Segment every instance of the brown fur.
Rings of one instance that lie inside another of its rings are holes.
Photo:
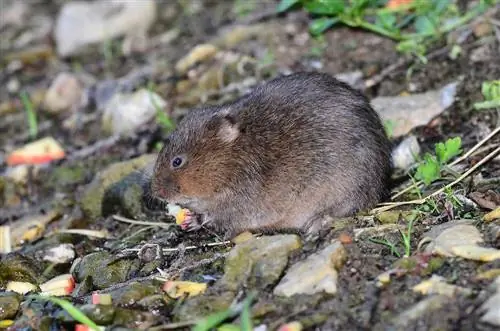
[[[234,233],[247,230],[295,228],[303,229],[316,225],[323,214],[342,217],[371,207],[385,197],[390,175],[390,145],[379,118],[363,95],[328,75],[316,73],[298,73],[275,79],[258,87],[254,91],[232,103],[192,110],[181,122],[165,143],[156,164],[152,181],[152,191],[155,196],[184,206],[203,215],[218,230]],[[186,159],[184,166],[176,170],[171,169],[170,162],[177,155],[183,155]]]

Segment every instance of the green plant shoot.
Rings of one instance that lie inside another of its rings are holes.
[[[27,92],[23,90],[20,94],[20,98],[27,116],[30,137],[33,139],[38,135],[38,127],[36,115],[33,105],[31,101]]]
[[[476,110],[488,109],[493,108],[500,107],[500,80],[495,80],[493,81],[483,82],[481,91],[485,101],[476,103],[473,105]]]
[[[29,296],[39,300],[46,300],[54,303],[58,305],[62,308],[72,317],[77,321],[95,331],[99,331],[102,329],[85,315],[81,310],[76,307],[70,302],[59,298],[46,296]]]
[[[423,157],[423,161],[418,166],[415,175],[416,179],[423,181],[425,185],[430,185],[434,181],[441,178],[441,170],[452,158],[458,155],[462,152],[461,147],[461,137],[449,138],[445,143],[439,143],[435,145],[435,149],[436,157],[428,153]]]

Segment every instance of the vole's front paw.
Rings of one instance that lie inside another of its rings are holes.
[[[190,212],[187,212],[185,216],[184,220],[180,225],[182,229],[189,232],[199,230],[202,226],[202,222],[200,222],[201,215],[196,215]]]

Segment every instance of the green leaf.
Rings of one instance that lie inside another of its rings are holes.
[[[234,309],[230,308],[229,309],[219,312],[214,313],[206,317],[201,320],[193,327],[192,331],[208,331],[215,327],[219,325],[224,321],[229,318],[236,315],[238,313]]]
[[[254,296],[249,296],[244,302],[240,318],[241,320],[241,330],[244,331],[252,331],[253,329],[250,313],[250,305],[252,301],[253,297]]]
[[[396,17],[395,15],[391,13],[387,13],[379,12],[376,19],[375,24],[389,30],[395,30],[396,28],[395,23],[396,25]]]
[[[33,140],[38,134],[38,127],[36,114],[33,105],[27,92],[23,90],[20,94],[20,98],[27,116],[28,125],[29,129],[30,136]]]
[[[277,12],[281,13],[286,11],[299,2],[299,0],[281,0],[277,7]]]
[[[93,330],[98,331],[102,329],[83,313],[83,312],[68,301],[58,298],[54,297],[38,296],[30,296],[40,300],[45,300],[50,301],[58,305],[66,311],[72,317],[77,321],[87,326]]]
[[[420,34],[430,35],[436,33],[436,31],[435,27],[433,23],[428,16],[418,16],[414,24],[416,31]]]
[[[481,90],[484,97],[487,101],[496,100],[500,99],[500,80],[495,80],[493,81],[483,82]]]
[[[315,35],[319,35],[320,34],[332,26],[339,21],[337,18],[321,18],[315,20],[311,22],[309,29],[311,34]]]
[[[445,164],[454,157],[461,153],[461,137],[457,137],[449,139],[444,143],[439,143],[435,145],[436,156],[441,164]]]
[[[421,180],[427,185],[431,184],[434,181],[440,178],[440,165],[436,158],[428,154],[424,158],[424,159],[417,168],[415,176],[419,180]]]
[[[335,15],[343,12],[345,8],[345,4],[343,0],[314,0],[304,4],[305,9],[309,12],[313,14],[324,15]]]

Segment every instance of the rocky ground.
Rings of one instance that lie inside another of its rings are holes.
[[[397,52],[393,41],[368,32],[341,27],[329,30],[322,38],[312,38],[308,31],[309,16],[300,9],[276,16],[275,1],[143,1],[127,6],[99,0],[91,6],[61,0],[1,1],[0,134],[0,330],[84,330],[84,321],[50,297],[64,298],[97,324],[111,330],[138,329],[142,330],[191,329],[248,330],[248,319],[256,330],[498,330],[500,326],[500,205],[499,108],[476,110],[473,104],[483,101],[481,83],[500,78],[500,13],[498,5],[454,32],[427,53],[427,64]],[[143,169],[152,163],[167,133],[190,108],[203,103],[222,103],[246,93],[259,82],[275,76],[302,70],[316,70],[331,73],[366,93],[381,116],[394,143],[397,183],[396,194],[412,184],[404,174],[413,172],[420,159],[414,155],[433,151],[436,143],[460,136],[462,153],[448,163],[437,181],[397,196],[392,201],[415,201],[410,204],[381,205],[374,211],[346,219],[327,219],[320,234],[306,237],[293,234],[257,235],[243,234],[229,242],[206,230],[187,234],[162,209],[144,197],[148,179]],[[452,55],[453,44],[459,46],[461,52]]]

